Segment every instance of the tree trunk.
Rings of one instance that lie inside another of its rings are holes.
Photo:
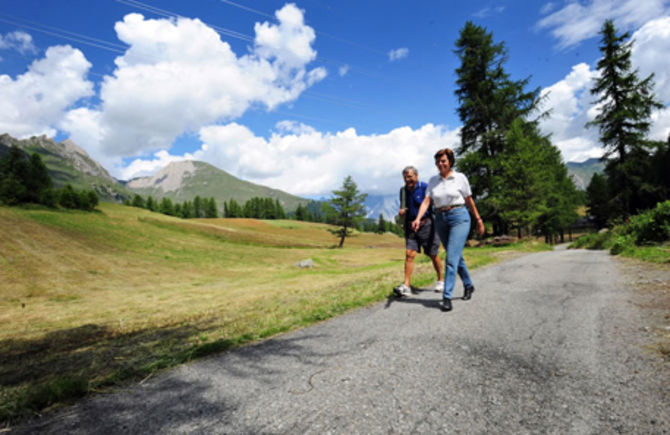
[[[344,226],[342,232],[340,242],[338,247],[341,248],[342,248],[347,232],[347,226]]]

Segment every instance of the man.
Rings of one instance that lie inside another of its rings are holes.
[[[427,183],[418,181],[418,172],[413,166],[407,166],[402,173],[405,185],[400,191],[400,207],[399,214],[404,221],[406,249],[404,282],[393,289],[397,296],[408,296],[412,295],[410,283],[415,258],[422,248],[425,255],[429,256],[437,273],[437,281],[434,286],[434,291],[442,291],[444,285],[441,264],[438,254],[440,242],[435,233],[433,221],[432,207],[426,211],[420,221],[420,226],[415,232],[410,228],[410,224],[417,216],[421,204],[426,194]]]

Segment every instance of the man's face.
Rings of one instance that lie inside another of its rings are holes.
[[[404,173],[403,176],[406,187],[410,189],[411,191],[416,186],[418,179],[418,178],[417,174],[410,170]]]

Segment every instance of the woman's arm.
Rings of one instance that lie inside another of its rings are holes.
[[[480,236],[485,233],[485,228],[482,220],[479,214],[473,199],[471,195],[465,198],[466,207],[467,206],[474,216],[477,222],[477,230]]]
[[[416,219],[411,223],[411,228],[413,231],[417,231],[420,226],[420,222],[421,218],[427,210],[430,205],[431,201],[431,198],[427,195],[426,195],[420,206]]]

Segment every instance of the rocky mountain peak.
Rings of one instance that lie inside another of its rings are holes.
[[[57,155],[68,161],[72,166],[82,173],[103,178],[110,182],[116,182],[107,171],[107,170],[94,160],[81,148],[76,143],[69,139],[61,142],[56,142],[52,139],[44,135],[40,136],[33,136],[27,139],[15,139],[6,133],[0,136],[0,144],[7,146],[15,145],[27,152],[39,151],[41,149],[53,154]]]
[[[158,188],[166,192],[178,190],[183,187],[185,180],[191,177],[197,170],[195,163],[189,160],[174,162],[170,163],[154,175],[149,177],[142,177],[131,180],[127,183],[127,186],[134,189],[151,188]]]

